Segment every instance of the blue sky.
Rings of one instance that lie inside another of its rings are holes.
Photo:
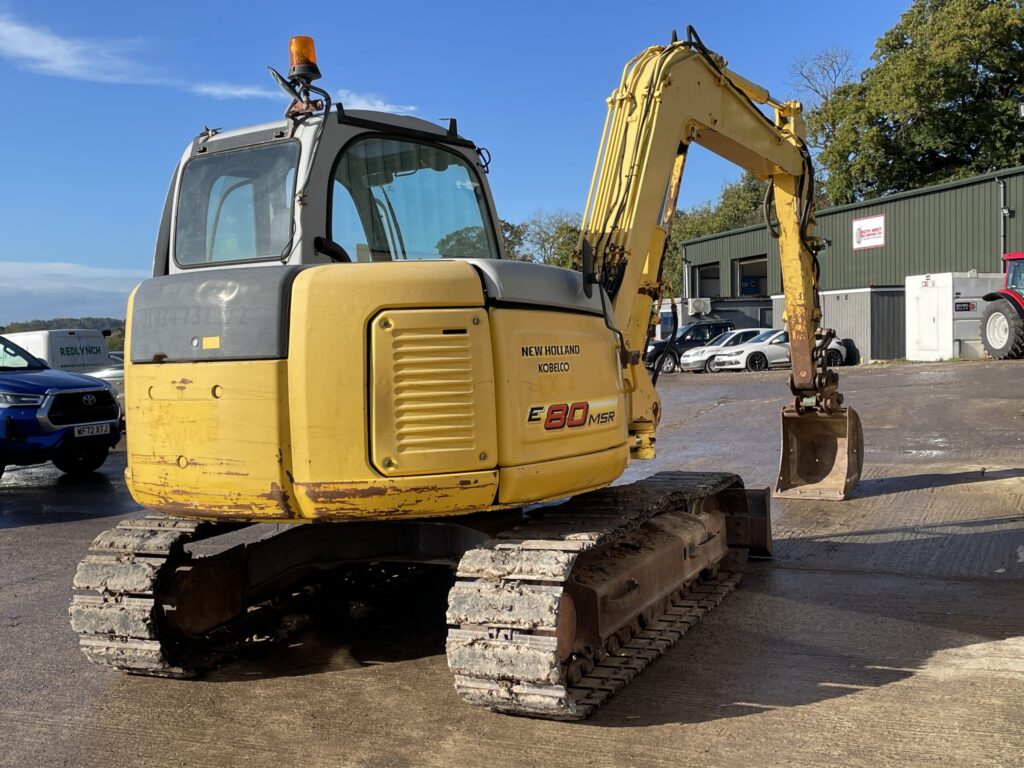
[[[186,144],[203,126],[234,127],[276,119],[284,107],[265,71],[266,64],[287,68],[287,37],[306,33],[315,36],[324,85],[350,106],[401,109],[431,120],[455,114],[462,133],[492,151],[491,182],[501,217],[519,222],[537,210],[582,209],[604,118],[604,99],[617,83],[626,60],[648,45],[667,42],[672,29],[694,24],[707,45],[725,55],[732,68],[783,98],[793,93],[788,68],[797,57],[835,44],[852,50],[859,68],[867,65],[876,38],[894,24],[909,2],[867,0],[854,4],[834,2],[616,2],[414,3],[249,3],[31,2],[0,0],[0,86],[6,130],[0,188],[0,322],[108,309],[114,315],[129,287],[148,271],[162,201],[173,166]],[[712,198],[740,171],[697,149],[690,156],[680,204],[685,207]]]

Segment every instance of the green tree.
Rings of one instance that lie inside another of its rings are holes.
[[[0,331],[5,331],[10,333],[27,331],[42,330],[76,329],[109,330],[123,329],[125,321],[121,319],[111,318],[84,317],[76,318],[65,317],[46,320],[35,320],[11,322],[4,327],[0,327]]]
[[[536,212],[524,225],[526,229],[523,240],[527,252],[532,260],[540,263],[572,269],[573,256],[579,240],[581,221],[581,216],[577,213],[565,211],[557,211],[553,213]]]
[[[877,41],[871,66],[856,81],[837,86],[808,120],[813,140],[823,146],[819,156],[827,171],[827,191],[838,205],[1024,163],[1024,136],[1017,105],[1024,101],[1024,4],[1019,0],[915,0],[896,25]]]
[[[527,250],[526,239],[528,228],[526,224],[514,224],[502,219],[500,223],[502,236],[505,244],[505,255],[508,259],[520,261],[533,261]]]
[[[446,258],[462,258],[485,257],[490,251],[486,233],[482,226],[469,226],[449,233],[436,244],[436,248],[439,255]]]

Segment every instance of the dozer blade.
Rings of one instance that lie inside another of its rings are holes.
[[[839,500],[846,499],[860,479],[863,463],[863,433],[860,419],[854,408],[843,408],[832,414],[813,411],[797,412],[792,406],[782,410],[782,438],[779,474],[774,496],[788,498],[816,498]]]

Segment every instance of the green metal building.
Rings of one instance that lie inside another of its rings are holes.
[[[1024,214],[1015,216],[1015,207],[1024,204],[1024,166],[857,203],[818,211],[816,233],[829,243],[819,256],[821,290],[903,285],[907,275],[970,271],[1000,272],[1002,253],[1024,250]],[[683,243],[688,270],[689,296],[735,298],[767,297],[782,292],[778,245],[763,224],[710,236]],[[882,233],[857,241],[857,228],[876,223],[883,216]]]
[[[1024,251],[1024,209],[1018,217],[1015,209],[1024,206],[1024,166],[819,211],[815,233],[827,243],[820,256],[823,322],[849,341],[856,360],[903,358],[905,350],[904,287],[907,276],[956,272],[1000,273],[1004,252]],[[778,245],[763,224],[684,242],[684,296],[711,298],[713,313],[744,326],[754,325],[782,327],[782,289]]]

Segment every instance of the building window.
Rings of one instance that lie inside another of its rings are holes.
[[[720,268],[718,263],[691,267],[691,297],[715,298],[721,296],[720,283]]]
[[[738,297],[763,297],[768,295],[767,284],[767,256],[762,256],[750,258],[733,260],[733,296]]]

